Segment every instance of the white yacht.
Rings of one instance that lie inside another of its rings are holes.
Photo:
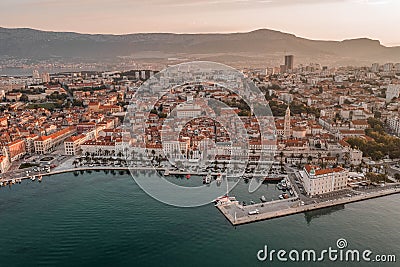
[[[204,179],[204,183],[206,184],[210,184],[212,180],[211,175],[212,174],[207,174],[207,175]]]

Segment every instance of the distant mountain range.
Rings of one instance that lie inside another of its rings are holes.
[[[65,32],[53,32],[22,28],[12,29],[0,27],[0,57],[28,58],[33,60],[40,59],[48,59],[91,60],[113,59],[120,57],[130,57],[136,60],[146,61],[179,59],[192,60],[211,60],[233,64],[264,65],[268,63],[282,64],[284,54],[295,54],[295,64],[312,62],[333,65],[366,65],[375,62],[383,63],[388,62],[400,62],[400,47],[384,47],[379,41],[365,38],[340,41],[330,41],[310,40],[290,34],[272,30],[264,29],[243,33],[217,34],[183,34],[161,33],[146,33],[119,35],[99,34],[84,34]]]

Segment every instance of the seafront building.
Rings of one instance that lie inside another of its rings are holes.
[[[81,151],[81,146],[84,142],[88,140],[88,136],[84,134],[81,134],[77,136],[72,136],[68,138],[64,141],[64,146],[65,154],[68,155],[79,155]]]
[[[3,149],[4,149],[4,155],[7,155],[7,157],[11,162],[19,159],[23,157],[26,153],[26,145],[24,140],[16,140],[5,145]]]
[[[310,196],[314,196],[329,193],[347,188],[347,180],[349,176],[348,171],[343,168],[339,167],[333,168],[323,169],[315,165],[305,165],[304,170],[302,173],[302,177],[306,193]]]
[[[41,136],[36,140],[34,141],[35,151],[38,154],[46,154],[50,152],[55,150],[57,146],[61,144],[64,140],[70,136],[71,136],[76,133],[76,127],[69,127],[62,129],[53,133],[49,135],[45,135]]]

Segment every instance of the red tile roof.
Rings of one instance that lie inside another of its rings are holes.
[[[321,169],[317,166],[313,165],[305,165],[305,167],[304,167],[308,174],[310,174],[311,170],[313,170],[314,168],[315,174],[316,176],[321,175],[337,172],[341,172],[345,170],[344,169],[340,167],[333,168],[327,169]]]

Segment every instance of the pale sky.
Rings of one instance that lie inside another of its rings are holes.
[[[0,0],[0,27],[25,27],[56,31],[71,31],[85,33],[111,33],[115,34],[145,32],[203,33],[208,32],[243,32],[263,28],[273,29],[294,34],[298,36],[312,39],[339,40],[362,37],[380,40],[385,45],[400,45],[400,0],[394,0],[139,0],[70,0],[66,1],[58,0]]]

